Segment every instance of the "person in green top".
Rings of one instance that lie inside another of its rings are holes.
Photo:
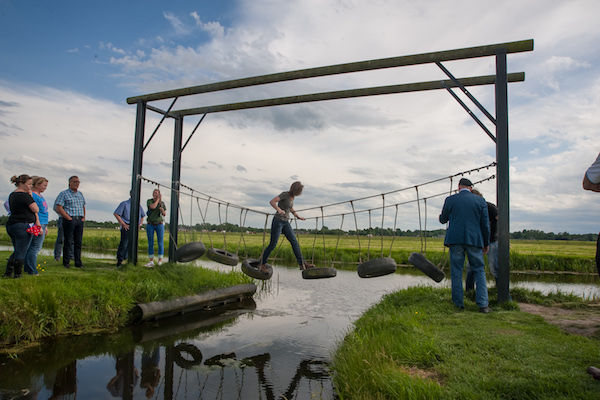
[[[271,200],[270,204],[276,211],[272,221],[270,243],[264,251],[260,259],[259,269],[263,272],[267,272],[266,264],[270,253],[274,250],[277,245],[280,234],[283,233],[290,243],[299,266],[301,270],[312,268],[315,266],[304,261],[299,244],[289,221],[290,212],[296,218],[300,220],[305,220],[305,218],[299,216],[293,208],[294,198],[300,195],[303,189],[301,182],[297,181],[292,183],[289,191],[283,192]]]
[[[158,265],[162,265],[162,260],[164,253],[164,217],[166,214],[166,209],[165,202],[164,204],[159,188],[153,190],[152,198],[147,200],[148,211],[147,212],[147,222],[146,229],[148,241],[148,248],[149,262],[145,266],[150,268],[154,266],[154,232],[156,232],[158,248]]]

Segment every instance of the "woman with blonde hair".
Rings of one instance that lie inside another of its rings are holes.
[[[27,250],[31,241],[33,235],[27,231],[29,226],[34,223],[39,226],[39,221],[37,215],[39,209],[32,196],[32,179],[29,175],[24,174],[11,177],[11,182],[17,187],[9,196],[9,207],[11,212],[6,225],[7,232],[11,239],[14,250],[8,261],[4,277],[9,277],[20,278],[22,271]]]
[[[34,176],[32,179],[32,196],[39,208],[38,217],[41,228],[40,234],[32,237],[32,239],[26,254],[24,269],[29,275],[38,275],[37,264],[37,256],[43,245],[44,240],[47,233],[47,228],[49,217],[48,210],[48,206],[46,201],[42,194],[46,189],[48,185],[48,180],[44,177]]]
[[[289,221],[290,214],[301,221],[306,219],[299,216],[293,208],[294,198],[302,194],[303,186],[300,180],[292,183],[289,190],[282,193],[270,200],[270,205],[277,211],[272,220],[270,242],[260,258],[259,267],[260,271],[266,273],[268,272],[266,265],[269,255],[276,247],[281,233],[283,233],[290,243],[298,263],[300,269],[302,270],[315,267],[315,266],[304,261],[298,241],[295,236],[294,232]]]

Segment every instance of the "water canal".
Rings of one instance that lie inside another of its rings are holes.
[[[299,270],[289,267],[275,266],[272,280],[260,286],[253,300],[218,313],[191,314],[125,329],[117,334],[80,336],[57,339],[29,351],[15,359],[0,359],[0,398],[46,399],[54,398],[105,399],[118,398],[133,399],[334,399],[335,395],[328,364],[337,345],[358,317],[386,293],[417,285],[448,285],[447,281],[437,284],[426,276],[401,273],[370,279],[360,279],[355,272],[339,270],[336,278],[317,280],[303,280]],[[590,282],[554,282],[526,276],[527,280],[513,279],[512,287],[529,287],[546,293],[560,291],[590,298],[600,298],[600,289],[594,279]],[[226,271],[232,268],[201,260],[203,266]]]

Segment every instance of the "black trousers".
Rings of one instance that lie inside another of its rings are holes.
[[[63,265],[65,266],[69,265],[71,253],[70,249],[73,249],[72,255],[75,261],[75,266],[78,267],[82,266],[81,254],[83,231],[83,222],[81,217],[72,217],[72,220],[63,219],[63,230],[64,234],[63,251]]]

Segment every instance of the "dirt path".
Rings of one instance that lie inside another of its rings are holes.
[[[600,338],[600,305],[596,305],[580,309],[569,309],[557,307],[552,307],[523,303],[519,303],[519,306],[522,311],[542,316],[547,322],[558,326],[567,332],[583,336],[590,337]]]

